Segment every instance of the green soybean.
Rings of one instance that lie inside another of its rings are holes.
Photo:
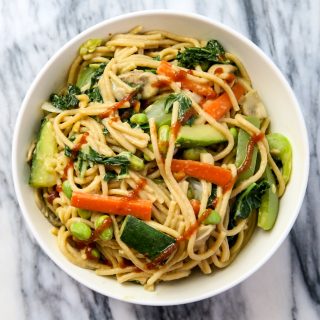
[[[72,190],[70,182],[67,180],[65,180],[62,184],[62,189],[67,198],[71,199],[72,195]]]
[[[97,259],[98,260],[99,260],[101,256],[99,251],[95,248],[94,247],[91,251],[91,255]]]
[[[80,217],[84,219],[88,219],[90,218],[92,213],[91,212],[91,211],[86,210],[82,209],[78,209],[78,213]]]
[[[199,161],[200,159],[200,154],[203,153],[207,153],[207,150],[204,148],[198,147],[200,148],[192,148],[186,149],[184,150],[182,155],[183,159],[190,160]]]
[[[70,231],[73,236],[80,240],[88,240],[91,236],[91,231],[90,227],[86,224],[82,222],[73,222],[70,226]]]
[[[146,114],[142,113],[139,113],[132,115],[130,119],[130,122],[136,124],[140,125],[148,123],[148,118]]]
[[[111,240],[113,236],[113,227],[111,226],[101,232],[100,236],[99,236],[101,240]],[[109,216],[107,215],[103,215],[96,219],[95,223],[95,227],[96,229],[100,227],[104,222],[105,220],[109,218]]]
[[[208,225],[212,225],[219,224],[221,221],[221,217],[217,211],[213,210],[212,209],[210,213],[204,221],[203,224]]]
[[[159,149],[160,153],[165,154],[167,153],[169,141],[170,135],[170,126],[168,125],[163,125],[159,127],[158,134],[158,141]]]

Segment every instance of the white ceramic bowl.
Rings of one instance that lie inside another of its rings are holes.
[[[280,71],[262,51],[242,35],[223,25],[198,15],[166,11],[144,11],[125,15],[108,20],[94,26],[77,36],[60,49],[49,61],[41,71],[32,84],[23,102],[17,121],[14,134],[12,159],[13,176],[16,193],[25,220],[41,247],[58,266],[72,277],[84,285],[102,294],[118,299],[139,304],[154,305],[169,305],[187,303],[213,296],[230,288],[244,280],[264,264],[277,249],[290,231],[300,209],[306,189],[309,165],[309,151],[305,124],[295,96]],[[147,29],[163,29],[177,33],[204,39],[217,38],[229,51],[237,54],[247,69],[255,87],[265,103],[272,121],[272,131],[284,133],[291,142],[293,150],[293,164],[291,180],[281,201],[280,210],[276,224],[271,232],[256,231],[251,240],[231,265],[224,269],[207,276],[196,272],[190,277],[176,282],[162,283],[158,285],[155,292],[147,292],[140,286],[133,284],[121,285],[112,278],[98,276],[92,271],[79,268],[68,261],[59,250],[55,238],[50,232],[51,226],[37,208],[33,196],[32,189],[28,184],[29,168],[25,161],[27,150],[38,129],[41,116],[40,105],[58,87],[65,81],[67,71],[81,43],[90,38],[104,38],[109,33],[124,32],[141,23]]]

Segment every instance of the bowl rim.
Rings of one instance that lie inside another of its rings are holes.
[[[29,87],[20,107],[14,129],[11,158],[12,164],[12,173],[14,188],[20,209],[29,229],[39,245],[49,258],[62,270],[71,277],[86,287],[105,296],[129,303],[154,306],[164,306],[185,304],[198,301],[215,296],[239,284],[253,274],[264,265],[277,250],[284,241],[292,228],[300,211],[306,191],[309,173],[309,169],[310,155],[308,137],[306,126],[299,103],[292,89],[284,75],[274,63],[261,49],[245,36],[226,25],[213,19],[199,14],[186,12],[179,12],[175,10],[147,10],[131,12],[106,19],[86,29],[68,41],[57,51],[56,51],[40,70]],[[234,281],[223,286],[218,290],[211,290],[195,297],[182,299],[172,303],[170,300],[158,302],[156,296],[151,301],[145,301],[140,299],[126,300],[122,297],[115,294],[98,289],[72,271],[65,268],[60,262],[55,259],[54,254],[50,251],[33,224],[32,220],[29,216],[23,199],[24,197],[19,187],[18,166],[17,162],[19,151],[17,148],[18,144],[18,136],[23,119],[23,115],[27,108],[30,99],[40,80],[52,63],[68,48],[73,46],[75,42],[94,31],[112,23],[136,17],[150,16],[151,15],[163,15],[185,17],[200,21],[205,22],[221,29],[237,38],[251,48],[257,54],[263,57],[269,68],[274,72],[290,95],[293,102],[292,108],[294,108],[300,124],[303,129],[301,133],[302,142],[305,147],[307,152],[306,157],[307,161],[303,165],[302,172],[305,172],[300,190],[300,197],[298,200],[295,213],[290,222],[271,250],[264,257],[264,258]]]

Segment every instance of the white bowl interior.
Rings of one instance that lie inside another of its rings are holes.
[[[16,126],[13,147],[13,176],[18,199],[25,218],[32,232],[43,249],[55,263],[71,276],[86,286],[103,294],[119,299],[140,304],[163,305],[186,303],[212,296],[237,284],[255,271],[274,253],[290,230],[295,220],[301,205],[305,191],[308,173],[309,155],[307,136],[304,122],[297,101],[284,78],[268,58],[254,45],[242,36],[226,27],[199,16],[166,12],[142,12],[127,15],[104,22],[79,35],[60,50],[45,66],[32,85],[23,103]],[[133,284],[121,285],[114,278],[96,276],[94,272],[82,269],[72,264],[60,253],[55,238],[50,232],[51,226],[38,210],[34,200],[32,190],[28,185],[29,169],[25,161],[27,150],[38,129],[41,116],[40,104],[47,99],[50,93],[59,88],[65,79],[67,71],[81,43],[90,37],[106,37],[108,33],[125,32],[140,23],[147,29],[164,29],[177,33],[205,39],[217,38],[227,50],[238,55],[247,69],[255,87],[262,97],[272,120],[272,131],[282,133],[288,137],[293,146],[293,166],[291,179],[281,203],[279,215],[275,226],[271,232],[256,231],[251,240],[232,264],[225,269],[208,276],[196,272],[192,277],[175,282],[163,283],[158,286],[155,292],[146,292],[142,287]]]

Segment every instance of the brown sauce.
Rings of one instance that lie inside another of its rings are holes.
[[[261,133],[257,135],[254,135],[251,137],[249,142],[248,145],[245,159],[242,164],[237,170],[238,175],[240,175],[240,174],[248,169],[251,163],[253,153],[254,149],[256,143],[263,139],[264,135],[265,134]]]
[[[108,110],[100,115],[100,119],[101,117],[102,119],[108,117],[114,112],[123,106],[126,102],[130,102],[132,98],[133,98],[136,93],[136,91],[133,91],[124,98],[118,102],[113,105],[113,107]]]
[[[139,182],[138,182],[136,187],[131,191],[127,197],[131,199],[136,198],[140,197],[139,196],[140,191],[146,186],[147,182],[147,180],[143,178],[141,178]]]
[[[203,221],[207,218],[211,211],[211,209],[206,209],[203,214],[187,229],[185,231],[180,237],[176,239],[176,242],[169,246],[154,260],[146,264],[147,269],[153,269],[162,264],[168,259],[173,252],[177,249],[180,242],[187,240],[193,235],[193,233],[197,231]]]

